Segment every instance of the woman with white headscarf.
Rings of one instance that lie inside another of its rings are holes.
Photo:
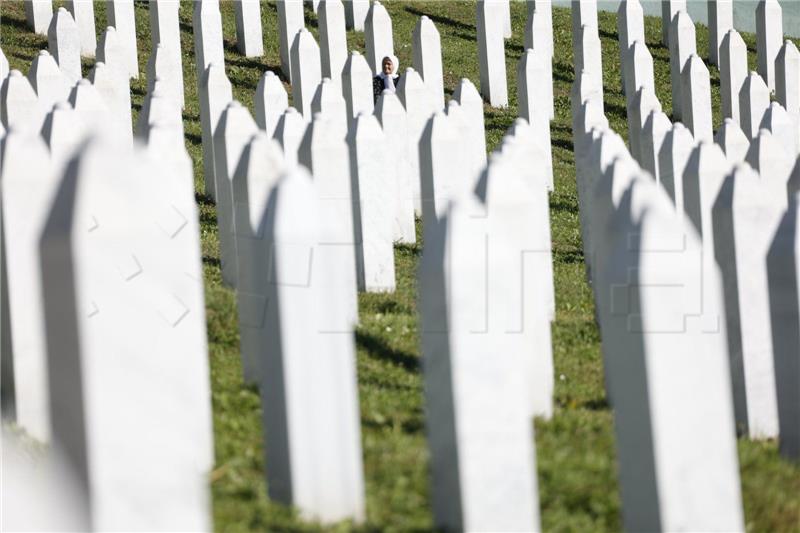
[[[381,64],[381,72],[373,78],[373,86],[374,100],[376,103],[378,98],[385,89],[395,94],[397,84],[399,80],[400,76],[398,75],[399,61],[396,56],[391,55],[383,57]]]

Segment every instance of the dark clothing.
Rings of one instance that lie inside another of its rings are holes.
[[[384,89],[384,80],[380,75],[376,75],[373,79],[373,83],[374,101],[376,104],[379,97]],[[395,87],[397,87],[401,76],[397,75],[392,76]]]

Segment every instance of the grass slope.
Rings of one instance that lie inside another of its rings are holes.
[[[593,319],[592,293],[585,281],[578,217],[570,123],[569,93],[573,75],[569,10],[554,9],[554,88],[556,115],[551,127],[556,188],[550,198],[557,313],[553,336],[556,376],[556,412],[551,422],[535,422],[542,525],[548,531],[615,531],[621,527],[612,416],[605,398],[598,330]],[[427,530],[432,528],[417,324],[415,271],[422,246],[397,246],[397,292],[384,295],[360,294],[361,326],[357,330],[358,371],[367,496],[367,523],[358,528],[344,522],[327,530]],[[237,315],[233,291],[221,285],[215,209],[209,199],[198,193],[201,220],[217,465],[211,476],[215,529],[222,531],[315,531],[322,526],[300,521],[293,510],[270,502],[266,497],[260,403],[257,391],[242,385],[238,345]],[[780,459],[774,442],[738,441],[747,528],[751,531],[800,531],[800,468]],[[385,2],[393,21],[396,52],[403,68],[412,65],[411,33],[419,16],[425,14],[436,23],[442,42],[446,94],[450,97],[459,78],[467,77],[478,85],[474,2]],[[244,58],[236,52],[233,4],[222,3],[227,73],[234,86],[234,97],[250,108],[257,83],[264,69],[279,70],[276,4],[262,4],[265,56],[255,59]],[[183,2],[180,16],[187,104],[184,114],[187,147],[195,163],[197,191],[202,191],[201,138],[196,89],[191,2]],[[622,92],[615,15],[599,13],[603,57],[606,111],[612,127],[626,138],[625,101]],[[47,47],[46,38],[33,35],[25,26],[22,2],[5,0],[0,4],[0,43],[12,66],[25,72],[38,50]],[[486,109],[486,133],[489,150],[495,148],[516,115],[516,63],[523,50],[525,4],[512,1],[513,38],[505,42],[511,106],[506,110]],[[654,59],[658,95],[667,114],[671,108],[668,52],[660,43],[660,18],[646,19],[647,42]],[[147,2],[135,2],[141,78],[132,85],[135,115],[145,94],[145,67],[151,46]],[[711,66],[715,126],[719,125],[719,72]],[[705,61],[708,35],[706,27],[697,26],[698,49]],[[351,49],[364,50],[363,34],[347,33]],[[104,2],[95,4],[98,31],[105,26]],[[751,68],[755,65],[755,36],[743,35],[749,47]],[[317,21],[307,4],[307,25],[317,37]],[[85,76],[92,62],[84,62]]]

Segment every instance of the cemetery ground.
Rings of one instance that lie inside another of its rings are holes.
[[[585,277],[578,216],[569,98],[573,72],[569,9],[553,9],[555,55],[553,68],[556,115],[551,127],[555,184],[550,203],[557,314],[552,330],[556,381],[554,418],[547,422],[537,421],[535,429],[542,525],[546,531],[613,531],[621,528],[612,414],[605,397],[599,335],[594,319],[593,298]],[[340,523],[334,530],[427,530],[432,528],[416,301],[416,269],[422,250],[421,234],[416,245],[396,246],[397,290],[391,294],[359,294],[360,324],[356,332],[359,388],[367,499],[367,522],[361,527]],[[213,401],[216,468],[211,474],[215,531],[317,531],[321,526],[300,521],[291,509],[269,502],[266,493],[259,391],[242,384],[235,295],[221,283],[215,208],[211,200],[198,191],[204,267]],[[776,443],[738,439],[746,528],[752,531],[800,531],[800,467],[779,458]],[[395,50],[403,72],[412,60],[411,34],[418,17],[425,14],[436,24],[442,39],[445,91],[450,97],[459,79],[466,76],[479,86],[474,2],[386,2],[393,24]],[[257,83],[264,70],[279,71],[277,16],[275,3],[262,4],[265,56],[247,59],[236,51],[233,3],[222,2],[226,65],[235,98],[251,109]],[[186,93],[184,120],[187,147],[194,162],[196,191],[203,190],[200,126],[192,33],[192,2],[183,2],[180,13],[183,65]],[[625,100],[621,91],[616,15],[600,12],[599,21],[603,51],[605,108],[612,129],[627,137]],[[47,39],[26,29],[22,1],[1,0],[1,45],[12,67],[25,73],[38,51],[47,48]],[[510,102],[508,110],[486,109],[487,147],[494,150],[516,115],[516,63],[522,53],[526,5],[512,1],[513,37],[505,42]],[[667,114],[671,110],[668,51],[660,43],[660,19],[647,17],[646,26],[647,44],[654,58],[657,94]],[[146,91],[145,67],[150,51],[149,19],[146,0],[135,2],[140,75],[132,84],[134,123]],[[719,126],[719,74],[710,64],[715,127]],[[708,33],[704,26],[697,25],[698,50],[705,61]],[[106,28],[105,3],[95,2],[97,32]],[[348,32],[349,49],[364,50],[363,33]],[[745,33],[751,69],[755,69],[755,38]],[[306,3],[306,25],[317,38],[316,17]],[[87,74],[93,62],[84,60],[83,73]]]

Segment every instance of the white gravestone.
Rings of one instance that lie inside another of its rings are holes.
[[[138,79],[139,73],[136,33],[136,27],[133,0],[107,0],[106,5],[107,21],[109,26],[115,27],[120,45],[124,51],[125,63],[127,67],[130,78]],[[202,0],[203,4],[209,0]]]
[[[760,127],[770,131],[774,139],[776,139],[783,148],[785,156],[789,159],[793,160],[800,152],[800,126],[795,118],[788,114],[782,105],[777,102],[772,102],[763,117]]]
[[[717,132],[715,136],[715,143],[719,145],[723,151],[728,161],[732,164],[743,162],[745,158],[750,145],[750,142],[736,122],[730,118],[726,118]]]
[[[80,45],[81,55],[87,57],[94,57],[96,52],[96,36],[94,10],[93,0],[68,0],[65,4],[67,8],[73,17],[78,28],[80,37]]]
[[[462,141],[457,130],[453,126],[447,116],[441,112],[437,112],[429,120],[421,137],[419,154],[421,181],[422,217],[424,226],[436,224],[446,211],[451,200],[460,196],[462,192],[469,189],[473,182],[460,171],[459,151]]]
[[[35,33],[46,36],[53,15],[52,0],[24,0],[24,8],[27,22],[30,27]]]
[[[203,160],[205,187],[205,194],[216,199],[216,158],[214,137],[221,115],[232,99],[232,86],[225,73],[223,64],[211,63],[204,73],[200,83],[199,99],[202,134]]]
[[[60,69],[72,84],[81,79],[80,38],[75,21],[66,9],[61,7],[52,19],[48,33],[48,47],[51,54],[58,64]]]
[[[383,5],[379,1],[373,0],[365,21],[364,33],[366,54],[366,60],[374,76],[382,71],[382,61],[384,57],[390,57],[394,55],[394,50],[392,26],[391,18]]]
[[[554,119],[553,83],[552,68],[553,46],[552,25],[548,2],[546,11],[537,9],[532,11],[529,9],[528,19],[526,23],[526,28],[525,41],[524,45],[525,49],[531,48],[535,51],[543,50],[549,55],[549,59],[546,64],[548,71],[547,77],[540,81],[543,91],[541,97],[544,101],[544,105],[550,108],[550,120]],[[540,1],[541,7],[545,4]]]
[[[8,75],[10,69],[8,60],[0,47],[0,86],[4,82]]]
[[[225,63],[223,43],[222,23],[219,2],[218,0],[202,0],[194,3],[193,16],[193,28],[195,55],[197,71],[198,93],[202,100],[202,93],[204,85],[204,77],[209,66],[213,63],[225,73]]]
[[[374,115],[361,113],[356,118],[348,135],[352,189],[356,207],[354,224],[357,249],[357,270],[359,290],[370,292],[393,292],[395,288],[395,272],[393,242],[393,210],[387,208],[395,196],[395,188],[388,175],[384,171],[386,165],[391,164],[385,137],[378,122]]]
[[[408,127],[407,114],[401,102],[395,93],[385,90],[379,98],[375,108],[375,115],[380,123],[387,143],[387,153],[392,155],[392,162],[383,169],[383,173],[393,180],[395,193],[394,206],[393,239],[402,243],[414,244],[416,241],[411,164],[408,152]]]
[[[511,4],[510,0],[497,0],[501,5],[501,17],[502,21],[503,35],[504,39],[508,39],[512,37],[511,14]]]
[[[109,108],[97,90],[88,79],[81,79],[73,88],[69,97],[69,102],[81,117],[82,122],[88,130],[95,130],[104,134],[109,132],[111,126],[108,120],[109,112]]]
[[[136,129],[136,137],[145,140],[149,139],[150,129],[157,124],[164,128],[168,128],[171,132],[172,141],[169,145],[184,146],[184,133],[181,109],[178,103],[162,84],[157,80],[153,91],[147,94],[138,117]]]
[[[155,50],[160,43],[171,56],[169,64],[174,66],[175,72],[169,74],[174,78],[181,108],[185,106],[184,97],[184,83],[181,50],[179,12],[180,4],[179,0],[152,0],[149,5],[149,10],[151,33],[151,50]]]
[[[293,78],[291,70],[291,47],[294,38],[298,31],[305,26],[302,0],[277,0],[278,25],[280,44],[280,50],[281,70],[288,81],[293,84]]]
[[[46,113],[28,79],[17,70],[12,70],[6,78],[0,88],[0,120],[7,131],[14,129],[33,131],[37,132],[41,129]]]
[[[781,455],[788,459],[796,461],[800,460],[800,390],[797,386],[800,347],[797,342],[800,325],[800,318],[798,294],[798,279],[800,275],[800,250],[798,250],[798,199],[796,193],[791,196],[788,209],[779,226],[767,256],[767,266],[769,289],[769,296],[775,371],[775,379],[779,425],[779,447]]]
[[[275,128],[281,116],[288,107],[288,95],[279,77],[272,71],[269,70],[264,72],[257,86],[254,99],[255,115],[255,119],[260,129],[264,130],[270,138],[273,136]]]
[[[757,136],[762,119],[770,104],[770,91],[761,76],[752,70],[745,80],[739,93],[740,119],[740,124],[743,131],[750,141]]]
[[[477,0],[477,20],[478,54],[480,73],[480,92],[492,107],[504,108],[508,106],[508,96],[506,74],[505,52],[500,15],[500,3],[493,0]]]
[[[343,71],[342,80],[342,90],[347,104],[348,122],[348,129],[357,116],[362,113],[371,114],[374,108],[372,81],[373,74],[365,58],[358,51],[353,51],[348,58]],[[401,85],[406,76],[401,78]]]
[[[209,478],[213,457],[211,401],[199,237],[196,208],[190,191],[143,153],[109,145],[96,138],[87,145],[61,181],[41,242],[41,262],[46,321],[54,441],[61,441],[84,490],[93,528],[100,530],[123,529],[150,530],[207,530],[211,528]]]
[[[470,80],[463,77],[453,93],[453,99],[459,103],[468,127],[464,133],[465,141],[468,147],[466,151],[467,159],[464,164],[467,171],[475,177],[486,164],[487,154],[483,108],[483,102],[477,90]]]
[[[695,27],[693,22],[686,11],[681,11],[675,15],[671,24],[669,50],[670,54],[670,73],[672,96],[673,118],[677,120],[682,118],[682,110],[681,106],[683,101],[682,94],[681,74],[686,62],[692,54],[696,54],[696,44]]]
[[[265,320],[270,334],[269,349],[262,360],[261,384],[267,485],[270,499],[297,507],[302,518],[328,523],[349,519],[358,524],[365,519],[365,501],[354,340],[352,330],[331,329],[331,317],[344,317],[345,302],[339,298],[341,265],[325,254],[318,254],[320,241],[326,239],[331,221],[322,218],[326,213],[318,212],[316,193],[312,180],[305,170],[298,168],[285,174],[270,194],[269,207],[261,220],[270,248],[261,251],[269,255],[270,273],[265,280],[268,304]]]
[[[311,102],[321,80],[320,50],[311,33],[303,28],[295,35],[291,50],[293,105],[302,115],[306,122],[311,122]]]
[[[719,56],[720,50],[724,36],[733,28],[733,0],[708,0],[708,7],[709,49],[709,59],[710,63],[719,66]]]
[[[421,16],[413,31],[413,66],[422,78],[432,95],[432,99],[437,109],[445,109],[445,103],[441,43],[440,35],[434,23],[426,16]]]
[[[430,92],[417,72],[411,68],[407,68],[405,75],[401,76],[397,89],[397,94],[403,104],[407,114],[408,142],[408,151],[411,168],[411,179],[415,212],[418,216],[422,215],[420,167],[419,143],[423,132],[431,115],[435,112],[435,105]],[[482,120],[483,106],[483,100],[477,95]],[[453,98],[458,99],[459,88],[457,88]],[[472,135],[471,129],[468,135]]]
[[[720,94],[722,114],[723,118],[732,118],[737,124],[741,122],[739,94],[748,75],[747,48],[739,33],[732,29],[725,34],[722,41],[719,54],[720,86]]]
[[[250,139],[243,152],[232,183],[238,263],[236,299],[238,310],[243,378],[246,383],[258,384],[261,376],[259,368],[262,360],[266,357],[269,345],[268,329],[265,319],[267,304],[267,278],[269,270],[269,247],[262,218],[267,207],[270,192],[284,171],[283,156],[280,146],[263,132],[259,132]]]
[[[795,157],[791,157],[784,150],[780,140],[776,138],[766,129],[761,129],[758,134],[751,142],[745,160],[753,169],[757,171],[763,181],[768,181],[774,184],[780,189],[785,190],[793,169]],[[786,198],[781,197],[782,202],[785,208]]]
[[[640,87],[646,87],[655,94],[654,68],[653,59],[644,41],[637,40],[630,46],[626,55],[623,59],[622,67],[625,74],[624,79],[625,94],[627,98],[627,102],[631,103],[637,92]]]
[[[602,90],[603,86],[603,77],[602,54],[601,43],[597,32],[597,28],[592,26],[582,26],[579,31],[579,43],[578,54],[575,59],[575,68],[577,73],[584,72],[588,73],[595,78],[594,86]]]
[[[686,61],[681,75],[682,119],[692,133],[696,141],[704,140],[709,142],[713,141],[712,111],[711,102],[711,84],[709,71],[698,55],[694,54]]]
[[[319,36],[319,42],[321,57],[322,76],[340,82],[348,55],[344,8],[342,0],[321,0],[318,14]]]
[[[782,8],[777,0],[760,0],[756,9],[757,70],[771,91],[775,89],[775,61],[781,47],[783,38]]]
[[[347,29],[358,31],[364,31],[365,22],[369,8],[369,0],[343,0],[345,5],[345,9],[346,25]]]
[[[237,47],[242,54],[246,57],[258,57],[264,54],[261,18],[261,9],[259,0],[237,0],[234,2],[236,25]]]
[[[223,283],[231,287],[236,287],[237,261],[235,234],[235,219],[232,192],[232,182],[244,148],[258,129],[248,110],[234,99],[221,115],[213,138],[216,170],[215,174],[219,248],[222,276]]]
[[[653,111],[661,112],[662,110],[660,103],[654,93],[646,87],[642,86],[636,92],[627,113],[628,119],[628,135],[631,155],[640,163],[643,158],[643,133],[645,122]]]
[[[767,281],[767,252],[786,208],[773,200],[778,196],[785,196],[785,190],[760,179],[756,173],[745,165],[738,165],[725,181],[713,209],[716,258],[723,275],[726,316],[736,419],[739,430],[753,438],[769,438],[778,436],[778,424],[769,307],[769,289]]]
[[[503,323],[507,313],[488,311],[496,303],[501,311],[516,297],[509,276],[504,274],[515,243],[501,235],[490,235],[485,218],[475,214],[485,209],[472,195],[466,195],[449,207],[442,222],[425,227],[425,247],[418,274],[420,288],[421,338],[426,405],[426,425],[431,461],[431,494],[435,527],[441,529],[459,531],[503,530],[508,531],[536,531],[540,529],[533,428],[526,405],[526,386],[520,354],[516,353]],[[487,287],[489,278],[495,286]]]
[[[36,92],[43,109],[49,111],[55,103],[60,102],[67,101],[72,84],[68,78],[61,71],[53,57],[45,50],[41,50],[32,62],[28,74],[28,79]]]
[[[81,118],[68,102],[60,102],[55,105],[45,120],[42,130],[42,136],[46,142],[50,151],[50,157],[54,173],[59,176],[63,175],[65,169],[84,139],[86,133]]]
[[[14,401],[17,424],[40,443],[50,443],[50,414],[46,341],[41,281],[39,274],[39,239],[50,210],[54,192],[58,185],[59,177],[53,173],[48,149],[41,137],[34,132],[18,132],[12,128],[3,140],[3,165],[1,171],[2,181],[3,250],[7,282],[9,313],[13,363]]]
[[[776,85],[775,92],[776,100],[792,115],[800,121],[800,52],[792,41],[786,40],[780,50],[776,60]]]
[[[644,16],[641,4],[638,0],[624,0],[619,6],[617,13],[617,26],[619,38],[619,52],[623,88],[628,95],[628,85],[626,80],[628,73],[625,68],[626,58],[631,47],[637,42],[645,43],[644,24]]]
[[[597,14],[597,0],[572,0],[571,5],[571,21],[573,56],[576,60],[582,54],[581,45],[582,40],[581,33],[582,26],[592,27],[596,37],[599,26]]]
[[[120,75],[128,76],[128,70],[124,50],[120,42],[116,29],[112,26],[108,26],[101,36],[96,53],[96,61],[103,62],[108,66],[120,71]]]
[[[132,125],[132,115],[129,79],[127,74],[108,66],[102,62],[96,62],[94,67],[90,73],[89,79],[105,103],[109,111],[109,119],[111,123],[111,127],[126,142],[131,143],[133,138]]]
[[[672,201],[679,218],[682,218],[684,210],[683,195],[683,176],[687,162],[694,147],[695,142],[690,131],[680,122],[675,122],[671,130],[665,135],[659,154],[659,181]]]
[[[182,87],[181,62],[175,63],[176,56],[162,44],[158,44],[152,50],[146,66],[147,78],[147,90],[152,92],[157,78],[161,80],[162,90],[182,108],[184,104],[184,100]]]
[[[624,528],[631,531],[655,531],[723,529],[737,531],[744,530],[739,474],[724,335],[706,332],[699,320],[687,320],[687,316],[700,314],[700,283],[713,281],[702,279],[699,240],[692,227],[680,223],[663,192],[649,180],[634,180],[615,218],[615,238],[600,288],[614,298],[610,307],[601,306],[599,311],[606,316],[602,345],[613,402]],[[675,398],[693,399],[676,405]],[[693,372],[683,371],[688,364]]]
[[[328,234],[319,251],[328,255],[343,267],[339,284],[342,292],[341,297],[345,305],[343,310],[346,328],[358,323],[356,256],[357,251],[354,228],[355,206],[352,198],[349,148],[337,125],[324,115],[315,115],[313,120],[306,130],[299,151],[299,162],[311,172],[319,201],[319,208],[322,220],[339,221],[328,228],[336,231]]]
[[[311,103],[311,107],[314,114],[321,113],[331,121],[331,126],[334,127],[342,139],[346,136],[348,121],[348,114],[346,102],[337,83],[334,82],[328,78],[323,78],[317,88]],[[404,139],[403,143],[407,143],[407,139]]]
[[[295,167],[298,162],[298,151],[307,126],[307,122],[294,107],[289,107],[279,120],[274,133],[274,137],[280,145],[283,151],[285,164],[287,168]]]
[[[662,44],[669,50],[670,46],[671,24],[676,14],[680,11],[685,11],[687,8],[687,4],[686,0],[662,0],[662,22],[661,26],[662,34]]]
[[[530,127],[532,143],[538,147],[545,148],[544,159],[536,163],[546,168],[546,185],[548,190],[553,190],[553,180],[549,114],[549,110],[544,102],[537,100],[536,88],[538,83],[547,72],[546,63],[550,60],[545,54],[537,53],[532,50],[527,50],[520,59],[517,71],[518,103],[519,114]]]

